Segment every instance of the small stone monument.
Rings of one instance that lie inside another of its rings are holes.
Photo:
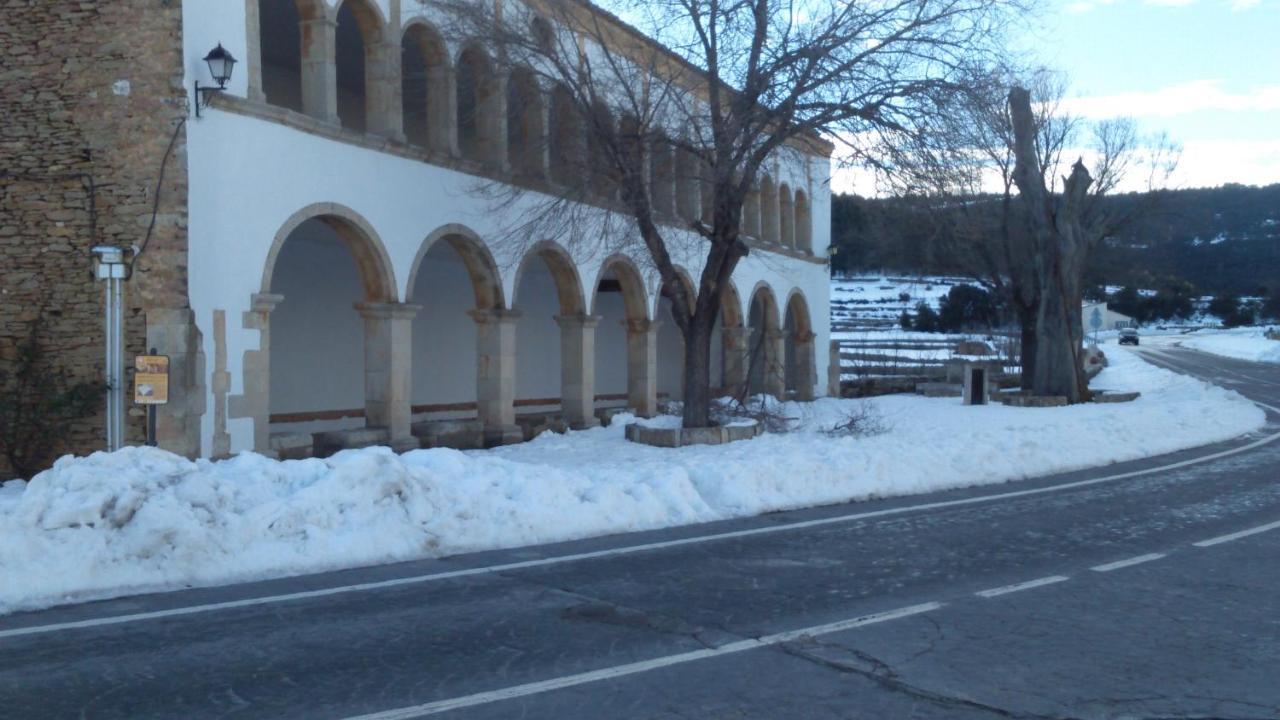
[[[965,364],[964,369],[964,378],[963,401],[964,405],[988,405],[990,378],[990,366],[985,364]]]

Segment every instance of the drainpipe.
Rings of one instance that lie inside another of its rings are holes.
[[[105,378],[108,387],[106,409],[107,451],[114,451],[122,448],[124,431],[124,358],[123,347],[122,286],[127,270],[122,249],[109,246],[96,246],[91,251],[97,257],[96,277],[105,284],[104,306],[105,346]]]

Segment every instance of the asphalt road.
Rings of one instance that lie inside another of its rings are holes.
[[[1227,443],[1132,463],[992,487],[778,514],[731,522],[236,586],[121,599],[0,618],[0,717],[5,718],[524,718],[1280,718],[1280,415],[1261,432]],[[1143,349],[1149,360],[1229,386],[1262,403],[1280,407],[1280,368],[1226,360],[1179,349]]]

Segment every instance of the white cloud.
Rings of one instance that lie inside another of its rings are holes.
[[[1214,110],[1230,112],[1251,111],[1280,111],[1280,85],[1257,86],[1246,92],[1234,93],[1222,89],[1218,80],[1199,80],[1147,91],[1065,99],[1062,106],[1064,110],[1088,118],[1129,117],[1169,117],[1204,110]]]
[[[1144,0],[1144,4],[1165,7],[1181,7],[1193,4],[1197,0]]]
[[[1234,11],[1243,11],[1257,6],[1260,2],[1260,0],[1231,0],[1231,6]]]

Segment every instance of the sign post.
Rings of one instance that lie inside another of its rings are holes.
[[[1090,324],[1094,334],[1094,345],[1097,346],[1098,342],[1097,335],[1103,324],[1103,317],[1101,311],[1098,307],[1094,307],[1090,317]]]
[[[169,356],[152,354],[135,356],[134,403],[147,407],[147,446],[156,446],[156,406],[168,404],[169,380]],[[150,351],[155,354],[155,347]]]

